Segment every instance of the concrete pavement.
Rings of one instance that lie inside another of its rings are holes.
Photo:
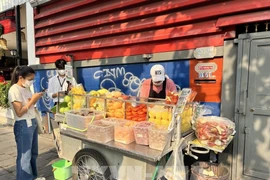
[[[13,127],[11,126],[5,126],[0,124],[0,180],[15,180],[16,170],[16,158],[17,154],[16,145],[13,132]],[[56,151],[54,145],[52,138],[52,135],[48,134],[41,134],[43,135],[39,135],[39,156],[37,162],[38,166],[39,176],[45,177],[46,179],[47,180],[53,180],[53,174],[51,164],[59,159]]]

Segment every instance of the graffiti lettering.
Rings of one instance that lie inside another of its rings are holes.
[[[103,71],[99,70],[95,72],[93,76],[95,80],[96,79],[99,79],[102,75]]]
[[[44,106],[48,109],[52,108],[51,107],[51,100],[52,100],[48,95],[46,92],[42,97],[42,99]],[[45,80],[44,76],[42,79],[41,77],[40,85],[41,89],[45,89],[44,85],[43,87],[43,81]],[[49,72],[48,70],[47,72],[47,76],[49,80],[49,76],[52,77],[51,75],[55,76],[54,75],[54,71]],[[48,81],[45,83],[48,84]]]
[[[119,68],[118,66],[116,69],[116,74],[117,78],[120,76],[126,75],[125,74],[126,71],[124,67]]]
[[[105,69],[99,70],[94,73],[94,79],[98,79],[102,77],[106,78],[110,78],[111,77],[115,79],[120,77],[124,75],[125,73],[125,68],[123,67],[119,68],[118,66],[117,68]]]
[[[116,67],[118,68],[105,69],[96,71],[93,76],[95,80],[96,79],[99,79],[103,77],[103,79],[100,83],[100,88],[105,88],[105,86],[110,90],[121,90],[117,87],[117,83],[116,82],[120,80],[121,81],[123,86],[128,88],[131,92],[135,92],[139,91],[140,86],[142,81],[136,76],[132,73],[130,72],[126,72],[125,68],[123,67]]]
[[[116,78],[115,74],[114,74],[109,70],[111,69],[103,69],[104,74],[105,72],[105,77],[104,75],[105,79],[107,77],[111,77]]]

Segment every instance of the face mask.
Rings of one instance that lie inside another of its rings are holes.
[[[25,81],[22,85],[26,88],[28,88],[32,86],[33,84],[33,80],[28,81],[30,80],[25,80]]]
[[[58,70],[59,75],[65,75],[65,70]]]
[[[156,86],[159,86],[163,84],[163,81],[162,81],[158,83],[154,82],[152,83]]]

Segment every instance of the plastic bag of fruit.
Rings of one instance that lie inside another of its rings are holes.
[[[179,132],[183,133],[187,132],[192,129],[191,122],[193,118],[194,113],[193,112],[193,108],[194,104],[192,103],[187,103],[182,113],[180,114],[179,114],[181,118],[181,131]]]
[[[221,147],[227,145],[228,141],[230,140],[230,136],[234,134],[235,130],[235,123],[228,119],[223,117],[211,116],[206,116],[204,117],[199,117],[196,122],[195,131],[195,133],[197,137],[200,142],[201,143],[210,147],[217,146],[217,147]]]
[[[83,108],[85,106],[86,98],[85,93],[86,95],[86,93],[82,84],[79,84],[73,87],[72,88],[70,92],[72,98],[73,104],[72,109],[78,110],[79,109]]]
[[[179,93],[169,91],[168,93],[167,91],[165,102],[167,104],[171,104],[176,105],[178,101],[179,95]]]

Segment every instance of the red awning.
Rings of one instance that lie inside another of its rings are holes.
[[[15,18],[14,10],[8,10],[10,11],[5,11],[7,12],[0,13],[0,24],[3,26],[4,30],[3,34],[5,34],[16,31],[16,27]]]
[[[14,18],[10,18],[8,19],[0,20],[0,24],[3,26],[4,30],[3,34],[5,34],[16,31],[16,25],[15,20]]]

